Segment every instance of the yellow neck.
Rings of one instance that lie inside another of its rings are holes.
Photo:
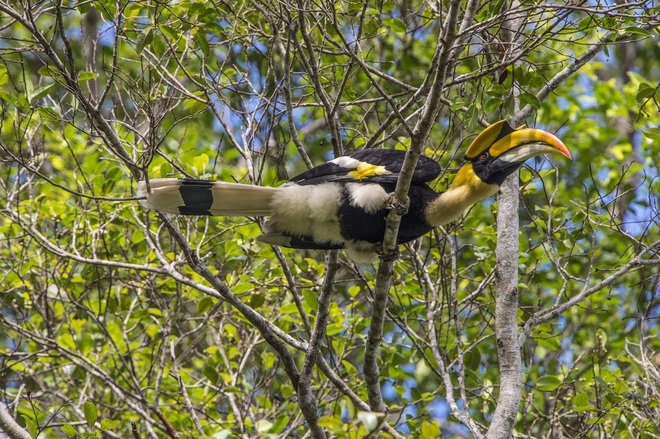
[[[454,220],[462,215],[465,210],[478,202],[495,194],[498,190],[498,186],[485,183],[477,177],[472,168],[472,165],[468,163],[460,169],[455,178],[451,187],[432,202],[431,202],[426,211],[426,219],[429,224],[434,227],[442,225]]]

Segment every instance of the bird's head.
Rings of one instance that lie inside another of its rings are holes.
[[[526,128],[514,129],[504,120],[491,125],[476,137],[467,150],[465,156],[466,162],[456,175],[450,189],[441,194],[435,201],[430,204],[425,213],[427,222],[433,226],[442,225],[457,218],[468,207],[496,193],[503,181],[529,158],[546,153],[556,153],[572,159],[571,155],[563,143],[555,136],[542,130]]]
[[[465,154],[466,163],[455,177],[452,187],[464,185],[476,187],[482,186],[495,187],[501,185],[506,178],[523,164],[529,158],[546,153],[560,154],[572,160],[572,156],[565,145],[556,137],[552,134],[539,129],[527,128],[514,129],[504,120],[491,125],[478,135],[470,145]]]

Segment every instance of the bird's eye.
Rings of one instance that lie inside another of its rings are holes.
[[[487,152],[485,152],[479,157],[479,161],[481,162],[485,162],[488,158],[489,156]]]

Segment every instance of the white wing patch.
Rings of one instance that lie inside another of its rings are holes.
[[[358,164],[361,163],[359,160],[352,158],[348,156],[340,156],[330,161],[330,162],[342,167],[349,168],[357,168]]]
[[[386,207],[387,202],[390,198],[390,194],[386,192],[384,188],[377,184],[353,183],[349,183],[346,185],[350,198],[351,205],[362,209],[368,213],[372,214]]]

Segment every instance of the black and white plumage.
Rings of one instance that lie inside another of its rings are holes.
[[[154,179],[149,181],[150,191],[145,182],[139,182],[139,194],[146,197],[142,202],[147,208],[169,213],[187,215],[253,216],[270,216],[264,234],[258,237],[258,241],[285,247],[305,249],[345,249],[352,259],[359,262],[373,260],[382,243],[385,230],[385,221],[405,156],[404,151],[368,149],[337,158],[300,174],[277,188],[232,183],[179,179]],[[570,154],[557,138],[546,132],[532,129],[513,130],[504,121],[494,124],[477,137],[466,153],[467,162],[457,174],[450,189],[438,194],[426,184],[440,175],[441,169],[438,163],[424,155],[420,157],[414,172],[409,192],[408,212],[402,218],[397,241],[403,243],[416,239],[435,227],[456,219],[471,205],[495,193],[502,180],[531,156],[546,152],[556,152],[570,158]]]

